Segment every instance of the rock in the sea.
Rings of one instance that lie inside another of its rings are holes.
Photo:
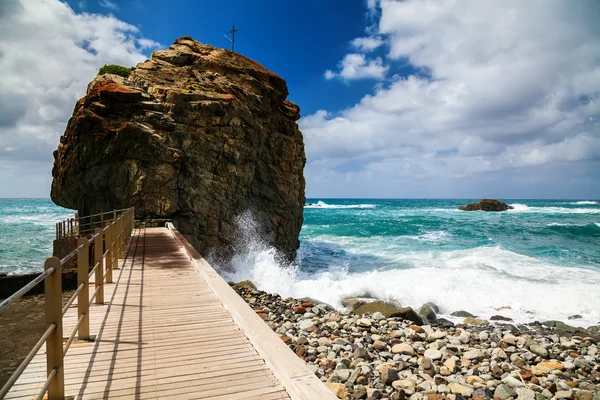
[[[464,319],[463,323],[469,325],[482,326],[489,325],[489,322],[485,320],[469,317],[468,317]]]
[[[178,39],[168,50],[155,51],[149,59],[135,67],[128,78],[110,74],[97,76],[88,86],[86,95],[78,101],[54,156],[51,198],[57,205],[78,210],[83,215],[135,206],[137,219],[171,220],[181,233],[204,255],[228,256],[235,251],[235,245],[242,231],[240,225],[256,224],[254,229],[264,242],[279,249],[282,255],[292,260],[299,245],[298,235],[302,225],[305,199],[303,170],[306,160],[302,135],[298,128],[299,108],[287,100],[288,90],[284,80],[258,63],[237,53],[202,44],[188,37]]]
[[[430,303],[423,304],[419,310],[418,314],[424,321],[430,324],[435,324],[437,321],[437,317],[436,313],[439,312],[439,308],[434,303],[428,302]]]
[[[467,211],[490,211],[494,212],[505,211],[513,208],[513,207],[505,203],[498,200],[492,199],[484,199],[478,203],[472,203],[459,207],[460,210]]]
[[[462,317],[464,318],[469,317],[473,318],[476,316],[466,311],[460,310],[461,311],[456,311],[451,313],[450,315],[456,317]]]

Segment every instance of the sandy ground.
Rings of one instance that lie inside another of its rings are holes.
[[[45,300],[44,295],[34,295],[25,297],[12,304],[4,310],[0,312],[0,387],[4,384],[22,361],[44,332],[44,312]],[[67,301],[73,292],[71,291],[63,293],[63,305]]]

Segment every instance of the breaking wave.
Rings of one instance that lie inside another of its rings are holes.
[[[318,201],[317,203],[310,203],[305,205],[304,208],[313,208],[336,209],[363,209],[374,208],[377,206],[373,204],[352,204],[344,205],[328,204],[322,201]]]

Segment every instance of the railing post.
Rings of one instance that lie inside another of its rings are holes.
[[[111,224],[111,247],[112,265],[112,269],[119,269],[118,244],[118,236],[117,221],[118,220],[114,219]]]
[[[117,257],[118,259],[122,258],[122,218],[120,215],[117,219],[116,225],[117,235]]]
[[[52,257],[47,259],[44,265],[45,271],[53,267],[55,271],[44,280],[45,294],[45,324],[47,328],[54,324],[54,329],[46,341],[47,374],[49,375],[55,368],[57,371],[48,389],[48,400],[64,400],[64,383],[63,350],[62,307],[62,280],[61,261],[56,257]]]
[[[106,226],[108,226],[104,239],[105,247],[104,251],[108,250],[106,261],[106,283],[113,283],[112,271],[113,267],[112,259],[113,255],[112,250],[112,226],[111,222],[106,222]]]
[[[81,237],[78,241],[78,246],[83,244],[83,248],[80,249],[77,254],[78,272],[78,287],[83,283],[84,285],[78,296],[78,319],[84,314],[84,317],[78,331],[78,339],[83,340],[89,339],[89,240],[85,237]]]
[[[104,279],[103,244],[103,234],[104,232],[102,228],[97,228],[94,232],[100,236],[96,237],[94,244],[94,265],[99,262],[99,264],[95,271],[95,286],[98,291],[95,300],[96,304],[104,304],[104,285],[103,283]]]
[[[126,246],[127,236],[126,231],[127,233],[126,219],[126,215],[124,212],[121,217],[121,233],[122,231],[121,240],[121,257],[124,258],[124,254]]]

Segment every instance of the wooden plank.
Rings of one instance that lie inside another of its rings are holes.
[[[199,276],[195,268],[168,230],[163,228],[150,228],[135,231],[125,250],[125,259],[120,259],[113,276],[114,283],[104,285],[105,304],[90,306],[90,335],[95,336],[94,342],[74,342],[64,358],[65,386],[66,395],[84,399],[176,398],[180,399],[289,399],[288,394],[245,335],[239,328],[212,288]],[[42,348],[6,398],[30,399],[35,396],[45,378],[46,358]],[[77,322],[77,302],[63,318],[64,331],[69,331]]]

